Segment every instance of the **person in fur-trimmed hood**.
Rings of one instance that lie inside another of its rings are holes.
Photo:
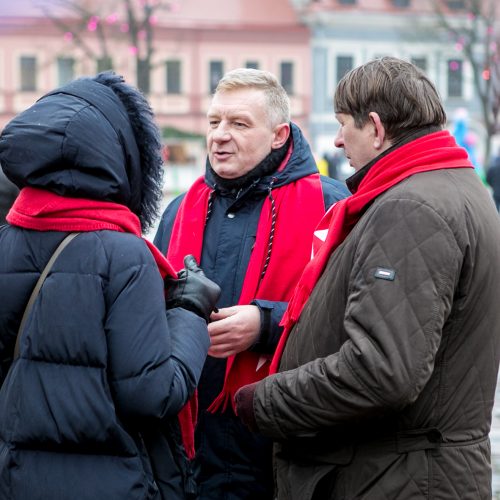
[[[240,68],[228,72],[219,82],[207,114],[207,155],[206,172],[190,188],[167,207],[154,242],[175,263],[187,252],[200,258],[203,269],[222,289],[217,312],[212,314],[209,326],[211,345],[198,390],[200,410],[196,434],[196,461],[200,499],[273,499],[273,488],[270,440],[251,434],[235,416],[232,402],[235,391],[242,385],[262,378],[268,373],[269,363],[282,330],[279,324],[292,290],[310,256],[313,228],[332,204],[348,195],[345,184],[320,176],[309,146],[299,127],[290,122],[290,103],[287,94],[274,75],[266,71]]]
[[[7,217],[8,224],[0,228],[0,427],[0,500],[106,500],[184,499],[194,492],[184,465],[193,442],[193,423],[186,403],[196,387],[209,346],[207,321],[219,294],[219,287],[205,277],[192,256],[187,256],[180,274],[140,233],[153,225],[161,198],[162,167],[160,134],[144,95],[110,72],[74,81],[43,96],[35,104],[8,123],[0,137],[0,162],[7,177],[22,190]],[[69,233],[76,235],[60,253],[33,300],[27,301],[52,254]]]
[[[436,89],[423,72],[409,62],[386,56],[353,69],[337,85],[334,102],[339,131],[335,139],[356,171],[347,182],[354,195],[336,204],[319,224],[313,259],[306,267],[285,314],[285,330],[271,367],[272,375],[257,384],[244,386],[236,396],[238,414],[251,428],[274,440],[278,500],[341,499],[387,500],[391,499],[490,500],[492,495],[489,435],[500,354],[500,226],[494,204],[469,160],[467,153],[444,128],[446,116]]]

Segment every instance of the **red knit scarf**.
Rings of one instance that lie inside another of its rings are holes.
[[[327,231],[326,241],[314,237],[313,246],[314,256],[305,269],[296,287],[282,321],[284,329],[270,367],[270,373],[276,373],[290,331],[299,318],[303,308],[334,250],[342,243],[363,214],[365,209],[375,198],[403,180],[417,173],[435,170],[454,168],[473,168],[465,149],[459,147],[448,131],[439,131],[422,137],[400,147],[383,157],[372,166],[362,180],[355,194],[336,203],[327,213],[318,225],[315,234]]]
[[[7,220],[10,224],[33,230],[46,231],[52,230],[59,231],[86,231],[109,230],[128,233],[141,237],[141,228],[139,218],[123,205],[116,203],[86,199],[63,197],[48,191],[29,187],[22,189],[7,216]],[[191,402],[188,402],[179,414],[179,422],[184,446],[189,459],[194,457],[194,420],[196,412],[191,410]],[[144,239],[153,256],[163,278],[170,276],[177,277],[176,272],[164,255],[150,242]]]
[[[318,174],[313,174],[281,187],[272,190],[275,203],[276,221],[271,256],[266,272],[261,281],[261,275],[266,259],[272,222],[271,202],[269,198],[264,201],[258,224],[255,244],[248,265],[238,304],[248,304],[254,299],[281,301],[288,301],[304,267],[311,258],[311,238],[316,225],[325,212],[321,182]],[[184,255],[191,253],[200,261],[202,252],[204,232],[209,196],[211,191],[201,176],[188,191],[179,208],[173,227],[167,257],[175,265],[180,265]],[[227,358],[225,378],[223,389],[207,410],[214,412],[219,409],[226,410],[228,403],[232,404],[234,410],[234,394],[242,386],[262,379],[268,374],[270,358],[251,351],[245,351]],[[286,163],[288,156],[282,165]]]

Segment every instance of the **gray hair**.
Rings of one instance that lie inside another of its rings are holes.
[[[242,88],[253,88],[263,91],[265,96],[267,105],[266,109],[271,128],[281,123],[287,123],[291,121],[290,100],[285,90],[274,75],[267,71],[248,68],[239,68],[228,72],[223,77],[218,84],[215,93],[234,90]]]

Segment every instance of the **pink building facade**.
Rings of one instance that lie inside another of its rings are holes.
[[[255,67],[271,71],[281,80],[291,98],[293,120],[307,131],[311,97],[310,37],[308,28],[301,25],[289,0],[183,0],[168,2],[169,10],[159,10],[154,20],[154,37],[149,98],[160,125],[192,134],[204,134],[206,129],[206,112],[214,86],[224,73],[237,67]],[[98,69],[95,54],[99,55],[101,48],[97,32],[89,22],[82,37],[85,47],[77,41],[77,34],[71,28],[71,20],[66,12],[49,11],[60,19],[59,25],[28,0],[17,0],[9,6],[0,4],[0,129],[16,114],[24,109],[46,92],[78,76],[95,74]],[[126,16],[121,10],[112,11],[108,6],[113,2],[96,2],[92,0],[81,0],[83,7],[94,9],[98,18],[92,22],[108,23],[107,44],[114,70],[122,75],[131,83],[136,83],[136,67],[135,52],[142,47],[131,47],[126,31]]]

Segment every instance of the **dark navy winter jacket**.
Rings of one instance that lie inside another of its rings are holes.
[[[226,361],[208,356],[198,390],[201,411],[197,428],[197,462],[200,469],[199,476],[201,498],[223,498],[228,499],[257,498],[272,498],[271,450],[268,441],[248,431],[233,414],[231,410],[213,415],[205,411],[222,389],[226,365]],[[242,192],[221,190],[215,183],[209,169],[205,176],[207,184],[215,189],[216,193],[205,230],[201,261],[201,265],[206,275],[221,286],[222,292],[218,304],[219,308],[237,304],[256,235],[261,209],[273,177],[278,178],[272,186],[279,187],[318,171],[309,146],[298,127],[292,123],[293,153],[285,169],[263,178]],[[279,324],[287,303],[259,300],[255,302],[260,308],[263,321],[260,338],[253,349],[260,352],[271,353],[275,350],[281,331]],[[168,247],[173,223],[184,194],[170,203],[163,215],[154,242],[165,253]],[[326,208],[350,194],[344,184],[326,177],[322,177],[323,194]]]
[[[176,429],[176,415],[193,392],[201,372],[209,343],[205,320],[181,308],[165,311],[164,284],[152,255],[144,240],[133,235],[106,230],[81,233],[65,248],[45,281],[22,333],[19,358],[12,363],[13,348],[23,312],[35,283],[53,251],[67,233],[56,231],[36,231],[7,225],[0,228],[0,383],[0,500],[132,500],[184,498],[179,492],[182,488],[173,436],[158,429]],[[6,127],[0,139],[0,160],[7,175],[15,179],[30,179],[30,185],[47,187],[53,182],[61,195],[81,190],[88,197],[102,198],[107,189],[111,201],[137,199],[132,192],[139,188],[128,176],[120,138],[97,108],[82,99],[54,95],[47,100],[34,123],[30,114],[20,115],[15,126]]]

